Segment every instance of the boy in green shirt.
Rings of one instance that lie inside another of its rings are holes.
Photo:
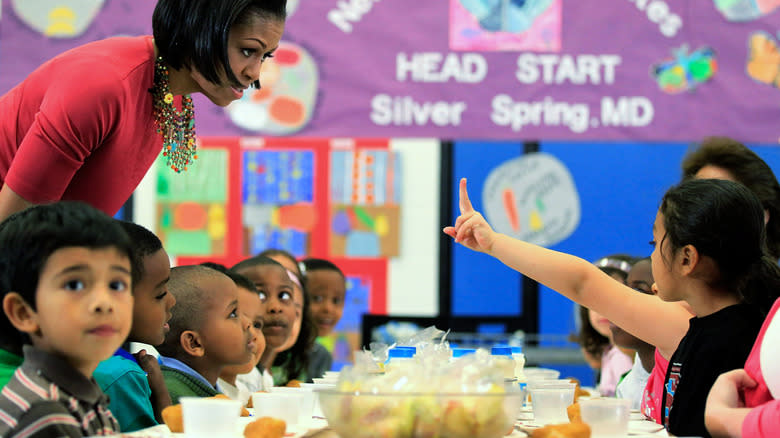
[[[160,424],[162,410],[172,403],[156,358],[142,350],[134,355],[128,351],[129,341],[157,346],[165,340],[172,308],[177,300],[167,290],[170,273],[170,261],[158,237],[146,228],[130,222],[118,221],[133,242],[133,251],[131,261],[133,276],[133,293],[134,301],[132,329],[126,343],[110,358],[100,363],[94,373],[94,378],[102,389],[110,398],[110,409],[118,421],[122,432],[131,432]]]

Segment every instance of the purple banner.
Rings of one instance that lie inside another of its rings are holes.
[[[249,93],[226,109],[218,108],[201,97],[195,97],[198,134],[214,136],[395,137],[429,137],[459,139],[551,139],[689,141],[708,135],[727,135],[751,143],[776,143],[780,135],[780,56],[777,33],[780,27],[779,0],[301,0],[289,2],[290,16],[281,48],[262,74],[263,91]],[[1,0],[0,39],[0,93],[6,92],[43,61],[71,47],[108,36],[149,34],[153,0]]]

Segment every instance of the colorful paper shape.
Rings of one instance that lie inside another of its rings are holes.
[[[675,56],[664,60],[653,66],[651,72],[662,91],[669,94],[676,94],[686,91],[692,91],[701,84],[707,82],[714,76],[718,69],[715,51],[709,47],[702,47],[689,54],[687,44],[673,51]]]
[[[246,150],[242,152],[242,187],[243,221],[245,238],[244,247],[247,254],[252,255],[269,248],[285,249],[297,256],[308,255],[309,233],[315,228],[318,218],[313,201],[314,179],[314,153],[310,150],[264,150]]]
[[[95,19],[98,13],[102,8],[105,0],[11,0],[11,7],[21,21],[34,30],[50,38],[76,38],[85,32]]]
[[[227,214],[226,210],[227,196],[228,150],[221,148],[199,149],[199,159],[194,162],[186,172],[178,173],[172,172],[165,163],[165,159],[161,156],[157,162],[157,232],[169,254],[173,256],[192,256],[218,254],[223,254],[226,248],[227,222]]]
[[[505,162],[489,172],[483,187],[482,199],[485,216],[494,229],[522,240],[545,246],[552,246],[570,236],[577,227],[581,216],[579,196],[571,174],[562,162],[550,154],[542,153],[531,153]],[[506,196],[509,191],[513,196]]]
[[[746,71],[749,76],[756,81],[776,87],[780,87],[780,52],[777,41],[770,35],[765,32],[758,31],[751,34],[748,44],[749,48],[749,55],[746,67]]]
[[[271,135],[288,135],[300,131],[311,119],[316,104],[317,90],[319,79],[318,68],[313,57],[302,47],[289,42],[281,42],[273,58],[267,59],[262,68],[260,78],[261,90],[248,89],[240,99],[233,102],[226,108],[227,113],[232,121],[238,126],[252,132]]]
[[[562,0],[450,0],[451,17],[449,37],[451,50],[473,50],[490,51],[511,50],[560,51],[561,45]]]
[[[780,0],[713,0],[716,9],[729,21],[738,22],[751,21],[762,17],[774,11],[780,4]]]

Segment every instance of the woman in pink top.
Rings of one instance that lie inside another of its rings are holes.
[[[708,398],[705,417],[708,430],[713,436],[736,437],[755,437],[759,438],[780,436],[780,366],[780,318],[774,318],[780,306],[780,298],[775,303],[763,325],[745,365],[744,369],[731,371],[720,376],[713,386]]]
[[[273,54],[282,35],[286,14],[286,0],[158,0],[153,15],[153,37],[111,38],[87,44],[68,51],[45,63],[0,99],[0,220],[31,205],[68,199],[84,201],[113,216],[123,205],[161,151],[174,171],[184,171],[197,157],[193,106],[190,93],[201,93],[218,106],[225,106],[241,97],[250,85],[259,86],[259,74],[262,62]]]

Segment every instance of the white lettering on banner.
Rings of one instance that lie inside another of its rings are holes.
[[[431,123],[437,126],[459,126],[461,122],[461,116],[466,107],[465,102],[446,102],[442,101],[430,102],[418,102],[409,96],[399,96],[393,97],[386,94],[378,94],[371,101],[372,110],[370,117],[375,124],[385,126],[389,125],[402,126],[408,126],[412,125],[423,126]]]
[[[549,96],[540,102],[514,102],[512,98],[504,93],[493,97],[491,120],[499,126],[510,126],[515,132],[520,131],[525,125],[565,126],[575,133],[581,133],[588,129],[589,113],[588,105],[583,103],[571,104],[564,102],[556,102]]]
[[[436,52],[430,52],[414,53],[410,55],[402,52],[396,55],[396,77],[397,81],[434,82],[447,82],[453,79],[457,82],[472,83],[479,83],[485,78],[488,68],[486,60],[482,55],[474,53],[466,53],[462,54],[450,53],[446,55]]]
[[[676,35],[683,25],[683,21],[678,15],[671,12],[669,7],[665,1],[661,0],[628,0],[636,5],[637,9],[646,13],[647,17],[650,21],[659,25],[660,32],[665,36],[670,38]]]
[[[329,21],[345,33],[351,33],[353,29],[353,23],[359,22],[364,15],[371,10],[373,5],[380,0],[339,0],[335,9],[330,10],[327,17]]]
[[[652,103],[649,99],[640,96],[632,97],[619,97],[616,102],[613,98],[604,96],[601,101],[601,122],[603,126],[617,126],[638,127],[647,126],[652,120],[654,116],[654,109]]]
[[[601,126],[608,127],[646,127],[652,122],[654,115],[654,109],[651,101],[644,96],[602,97],[601,102],[601,117],[590,117],[590,109],[587,103],[579,103],[557,102],[551,97],[547,96],[542,101],[528,102],[516,102],[509,96],[505,94],[500,94],[493,97],[491,119],[496,125],[509,127],[516,132],[520,131],[526,126],[545,126],[554,127],[563,126],[575,133],[582,133],[589,129]]]
[[[620,56],[607,54],[597,55],[584,54],[578,55],[566,55],[524,53],[517,58],[517,66],[516,77],[519,82],[526,84],[535,83],[541,79],[545,84],[558,84],[569,83],[578,85],[593,84],[614,84],[616,67],[621,64],[622,60]]]

